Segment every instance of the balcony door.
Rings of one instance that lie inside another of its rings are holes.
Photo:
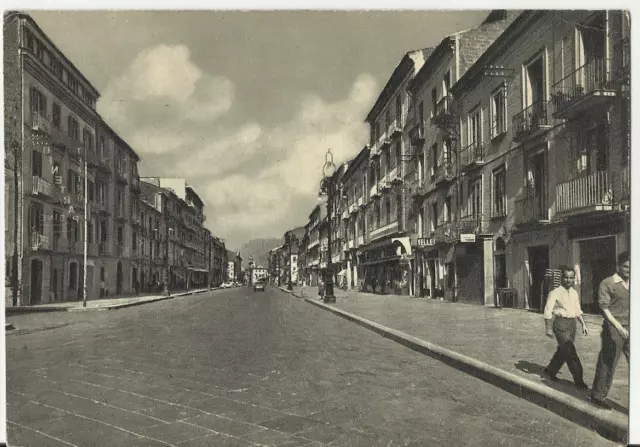
[[[535,127],[546,124],[546,117],[544,114],[544,106],[546,98],[545,89],[545,66],[543,57],[541,56],[526,66],[525,72],[524,93],[524,108],[531,110],[527,114],[527,118],[528,128]]]
[[[605,124],[601,124],[597,126],[580,132],[577,139],[576,168],[578,176],[594,174],[596,172],[606,172],[608,168],[607,133],[607,129]]]
[[[547,196],[548,186],[548,174],[546,166],[546,153],[543,151],[529,157],[528,162],[528,170],[527,174],[528,188],[528,197],[532,198],[533,215],[536,220],[548,220],[548,214]]]
[[[598,13],[594,18],[583,26],[578,27],[576,38],[576,61],[578,69],[576,83],[589,91],[602,87],[602,83],[607,80],[606,47],[606,20],[605,13]]]

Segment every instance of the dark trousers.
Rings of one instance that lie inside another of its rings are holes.
[[[602,339],[602,345],[596,367],[596,372],[592,389],[592,398],[599,400],[604,400],[609,392],[613,380],[613,376],[621,353],[623,353],[629,363],[630,349],[630,344],[629,339],[625,340],[621,337],[617,330],[609,323],[606,320],[603,324],[601,337]]]
[[[566,363],[573,378],[575,384],[583,383],[583,368],[574,345],[576,333],[576,318],[566,318],[556,317],[553,324],[553,331],[556,337],[558,344],[557,349],[546,369],[549,374],[553,376],[557,375],[562,366]]]

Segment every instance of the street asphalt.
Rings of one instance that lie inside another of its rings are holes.
[[[76,446],[80,447],[103,446],[315,446],[606,446],[617,445],[593,432],[471,376],[407,348],[270,286],[264,293],[245,288],[211,292],[107,312],[62,312],[16,315],[6,318],[16,329],[6,333],[7,355],[7,415],[9,446]]]

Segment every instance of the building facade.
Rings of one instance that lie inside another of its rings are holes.
[[[463,141],[460,120],[455,113],[459,106],[456,99],[450,93],[451,88],[488,47],[518,15],[517,11],[494,11],[476,28],[446,36],[431,53],[408,87],[411,99],[406,138],[412,154],[407,171],[412,172],[409,189],[412,202],[411,218],[409,225],[413,234],[413,247],[416,251],[413,264],[415,291],[417,295],[456,301],[469,297],[469,289],[482,282],[481,266],[482,262],[481,247],[483,238],[479,237],[472,242],[461,243],[460,234],[475,233],[478,219],[477,203],[470,199],[469,207],[462,207],[461,164],[464,157],[476,150],[477,140]],[[481,124],[478,114],[472,116],[471,129],[477,129]],[[470,147],[461,149],[460,143]]]
[[[617,254],[629,248],[630,132],[628,82],[629,54],[628,40],[630,28],[628,15],[620,11],[527,12],[520,15],[453,90],[460,101],[462,148],[479,147],[472,158],[463,153],[461,168],[474,171],[463,186],[462,206],[473,204],[479,218],[478,232],[486,238],[483,247],[484,264],[477,263],[484,271],[484,297],[473,296],[468,287],[465,294],[473,301],[492,305],[501,288],[514,289],[511,306],[539,310],[545,306],[549,272],[562,264],[574,266],[577,272],[576,286],[585,311],[597,311],[597,284],[615,271]],[[485,117],[477,131],[469,127],[477,113]]]
[[[164,258],[162,233],[174,229],[171,242],[180,243],[186,250],[185,270],[189,268],[194,285],[200,286],[206,283],[204,216],[202,202],[193,189],[185,185],[183,197],[143,195],[138,170],[139,155],[96,113],[97,90],[43,32],[28,14],[10,12],[4,16],[5,120],[5,278],[6,306],[28,305],[133,294],[157,289],[158,271]],[[173,206],[186,215],[167,225],[163,216],[178,198],[186,204]],[[179,221],[192,230],[186,239],[177,240]],[[170,243],[169,250],[173,260],[179,250]]]

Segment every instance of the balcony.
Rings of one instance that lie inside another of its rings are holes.
[[[388,182],[392,185],[396,185],[401,184],[403,180],[400,168],[396,166],[396,167],[391,170],[387,177]]]
[[[617,95],[617,91],[615,83],[611,78],[609,59],[596,58],[580,67],[554,85],[552,97],[555,109],[554,117],[561,118],[571,118],[578,114],[601,106]]]
[[[108,173],[112,172],[111,161],[109,158],[103,156],[100,156],[98,162],[98,166],[97,166],[99,170]]]
[[[395,117],[391,122],[388,128],[388,132],[387,132],[392,138],[398,136],[402,135],[402,130],[401,121],[399,117]]]
[[[357,205],[355,203],[350,205],[348,210],[349,212],[349,214],[353,214],[357,213],[358,209],[359,209]]]
[[[100,159],[95,150],[96,149],[87,149],[85,153],[84,151],[83,153],[83,157],[86,152],[86,160],[88,166],[93,167],[98,167],[100,163]]]
[[[47,251],[51,250],[50,240],[49,237],[39,233],[31,233],[30,241],[31,243],[31,247],[32,251]]]
[[[386,176],[380,182],[380,184],[379,189],[383,191],[387,191],[391,189],[392,185],[391,184],[387,179]]]
[[[108,205],[108,203],[104,202],[99,202],[95,201],[97,202],[93,202],[92,207],[94,212],[100,214],[109,214]]]
[[[48,118],[44,115],[40,113],[32,113],[31,118],[31,128],[35,133],[42,134],[51,135],[51,123]]]
[[[471,214],[466,216],[461,217],[458,223],[458,227],[459,233],[476,234],[480,234],[482,230],[482,219],[480,215],[475,215]]]
[[[86,245],[88,246],[87,252],[88,256],[95,257],[99,256],[98,245],[97,243],[90,243]]]
[[[390,145],[391,141],[389,136],[385,130],[380,136],[378,140],[378,146],[380,149],[382,151]]]
[[[549,223],[549,213],[547,200],[543,197],[529,193],[528,195],[515,201],[515,225],[525,225],[535,223]]]
[[[424,143],[425,138],[425,134],[424,121],[419,121],[411,126],[409,132],[409,137],[412,144],[416,145]]]
[[[127,183],[128,179],[127,178],[127,174],[121,170],[121,167],[116,166],[115,173],[115,180],[121,183]]]
[[[350,210],[346,209],[342,212],[342,216],[341,216],[343,220],[347,220],[348,219],[350,214],[349,215],[349,211]]]
[[[480,142],[475,142],[462,149],[461,154],[461,167],[468,169],[472,169],[484,165],[485,161],[485,157],[484,144]]]
[[[32,195],[36,196],[40,196],[53,197],[53,185],[49,182],[40,177],[36,176],[32,176],[32,186],[31,191]]]
[[[398,221],[393,221],[393,222],[385,224],[371,231],[369,237],[371,241],[373,241],[384,237],[394,233],[397,233],[398,229]]]
[[[347,243],[347,250],[351,250],[351,249],[355,248],[355,243],[353,239],[350,239]]]
[[[356,204],[360,209],[362,209],[366,207],[366,202],[364,196],[360,195],[362,196],[358,197]]]
[[[457,237],[457,233],[452,222],[444,222],[436,227],[433,232],[432,237],[434,244],[445,244],[453,242]]]
[[[548,107],[548,101],[539,101],[534,103],[517,114],[513,117],[514,141],[521,142],[531,138],[537,137],[546,131],[551,128]]]
[[[560,183],[556,187],[556,216],[561,217],[567,217],[573,215],[577,215],[602,211],[609,211],[613,209],[613,198],[612,187],[607,171],[597,172]]]
[[[356,240],[356,247],[360,247],[364,245],[365,244],[365,240],[364,236],[358,236]]]
[[[437,167],[435,172],[435,176],[434,180],[436,185],[447,185],[455,180],[455,168],[452,162],[446,161]]]
[[[110,248],[106,242],[102,242],[98,244],[98,252],[100,256],[109,256],[111,255],[111,251]]]
[[[374,184],[370,189],[369,197],[372,199],[378,198],[381,196],[381,192],[377,184]]]
[[[449,95],[445,95],[436,105],[436,108],[433,115],[431,119],[431,123],[437,126],[441,127],[445,127],[457,121],[457,117],[453,114],[453,96]]]

